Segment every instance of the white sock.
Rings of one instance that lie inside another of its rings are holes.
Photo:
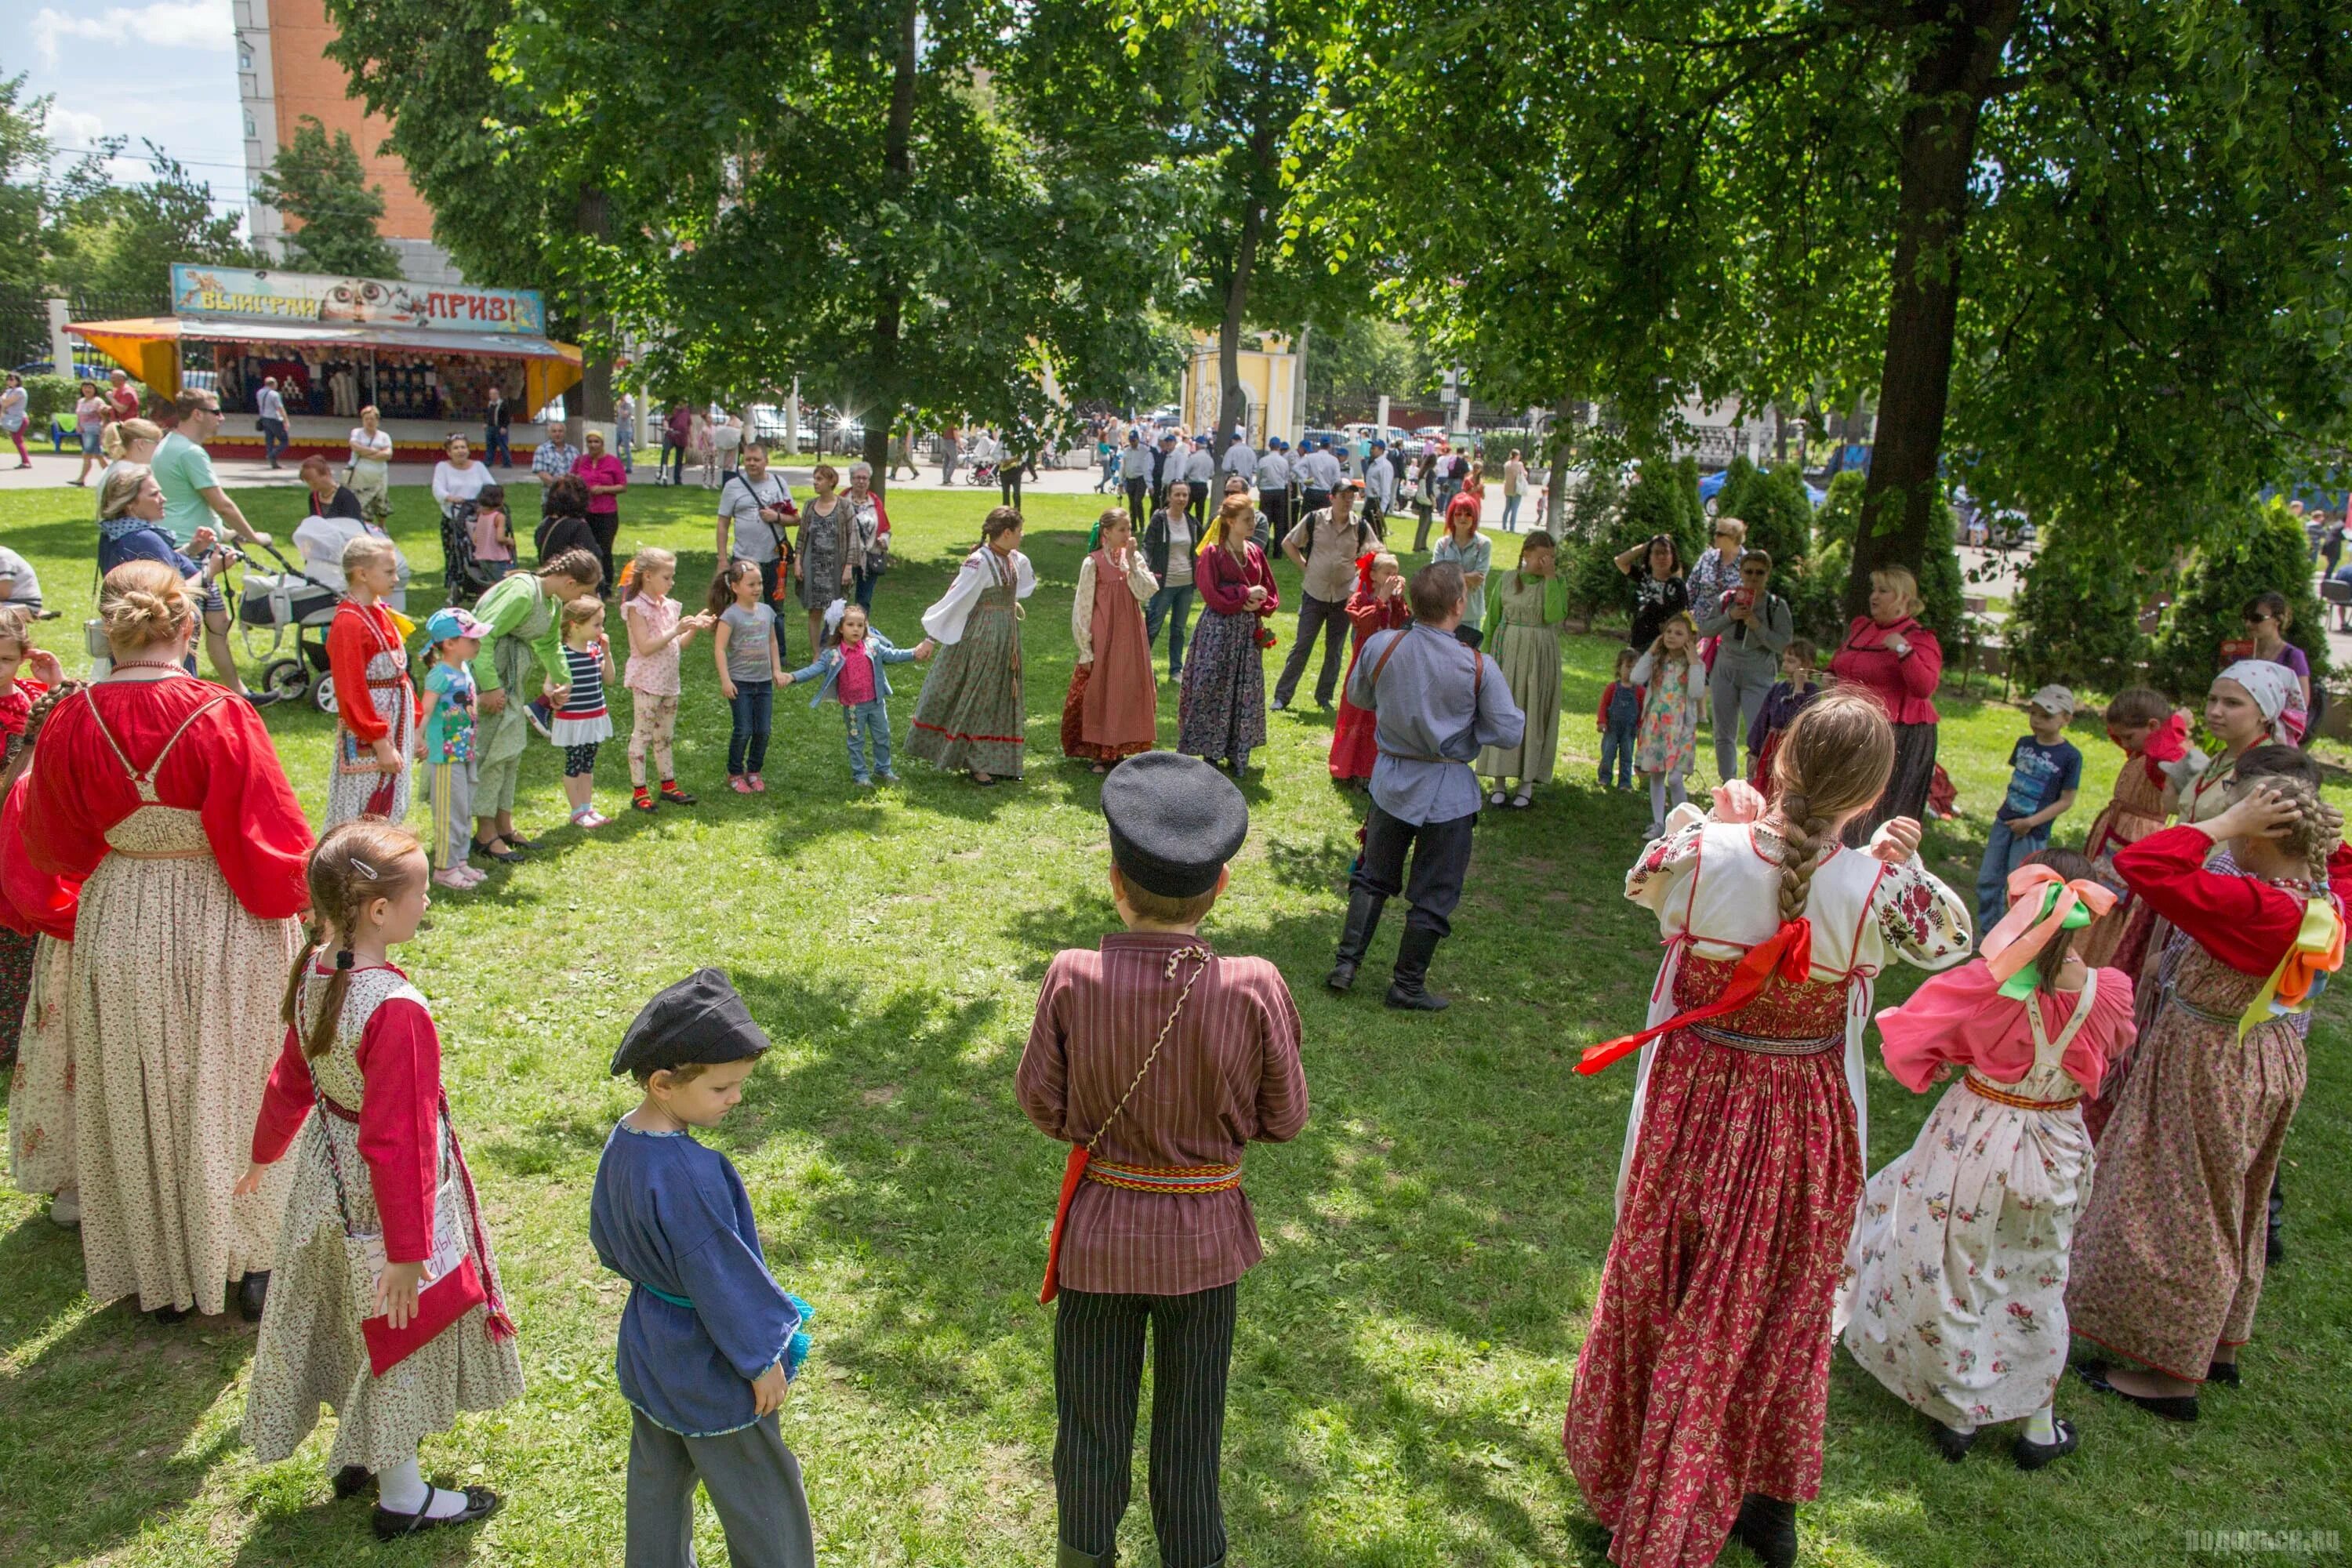
[[[1666,815],[1666,784],[1664,774],[1651,774],[1649,778],[1649,788],[1653,807],[1654,820],[1663,824]]]
[[[464,1492],[429,1488],[422,1476],[418,1460],[415,1457],[378,1474],[378,1501],[387,1511],[412,1515],[425,1508],[430,1498],[430,1517],[447,1518],[463,1511],[467,1503]]]
[[[2026,1433],[2029,1441],[2041,1446],[2054,1445],[2058,1440],[2053,1403],[2046,1405],[2030,1417]]]

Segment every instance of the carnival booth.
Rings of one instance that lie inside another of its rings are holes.
[[[340,462],[361,408],[373,404],[401,460],[436,459],[451,431],[481,443],[491,386],[502,389],[512,425],[522,427],[583,376],[581,350],[546,338],[544,307],[539,292],[442,286],[280,271],[173,264],[173,316],[70,322],[66,330],[114,358],[153,392],[170,398],[194,373],[209,373],[227,419],[209,448],[217,455],[260,456],[255,402],[266,377],[275,376],[287,408],[292,457],[320,452]],[[518,449],[530,446],[527,430],[517,430]]]

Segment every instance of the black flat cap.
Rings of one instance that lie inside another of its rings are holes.
[[[1108,821],[1114,861],[1126,878],[1147,891],[1171,898],[1192,898],[1214,888],[1220,870],[1240,847],[1248,831],[1248,807],[1240,789],[1230,779],[1202,759],[1155,750],[1129,758],[1114,767],[1102,785],[1101,805]]]
[[[758,1056],[770,1048],[771,1040],[753,1019],[723,970],[706,967],[660,991],[649,1000],[627,1030],[610,1067],[614,1075],[677,1068],[688,1065],[714,1065]]]

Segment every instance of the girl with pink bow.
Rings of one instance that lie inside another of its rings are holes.
[[[2090,1194],[2094,1154],[2079,1106],[2135,1037],[2131,979],[2120,971],[2087,967],[2081,950],[2116,896],[2094,879],[2090,862],[2070,850],[2041,850],[2009,877],[2009,913],[1983,937],[1979,961],[1927,980],[1905,1005],[1877,1014],[1886,1065],[1900,1083],[1919,1093],[1954,1068],[1959,1073],[1909,1150],[1870,1179],[1847,1257],[1845,1344],[1858,1363],[1931,1421],[1929,1435],[1948,1460],[1961,1460],[1984,1426],[2027,1419],[2012,1452],[2019,1468],[2036,1470],[2077,1447],[2075,1428],[2054,1416],[2053,1395],[2070,1349],[2064,1298],[2074,1220]]]

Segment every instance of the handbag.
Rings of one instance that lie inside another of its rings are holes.
[[[415,1311],[405,1325],[394,1329],[387,1311],[362,1320],[360,1326],[368,1352],[372,1375],[381,1377],[488,1298],[478,1268],[466,1246],[467,1227],[440,1222],[450,1207],[457,1179],[454,1174],[438,1184],[435,1203],[436,1242],[426,1266],[428,1279],[419,1289]],[[388,1262],[382,1232],[361,1233],[353,1228],[343,1176],[332,1135],[321,1128],[342,1226],[347,1273],[353,1301],[372,1304]],[[313,1085],[320,1114],[356,1120],[335,1109]],[[446,1128],[446,1093],[442,1098],[440,1122]]]

